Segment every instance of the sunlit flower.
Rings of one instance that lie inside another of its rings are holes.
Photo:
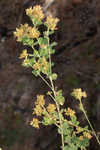
[[[19,57],[20,59],[23,58],[27,57],[28,56],[27,49],[24,49],[22,53],[21,53]]]
[[[43,110],[41,106],[40,105],[36,105],[36,107],[34,109],[33,114],[38,115],[36,116],[41,116],[43,112]]]
[[[58,18],[54,18],[51,16],[47,16],[45,24],[46,24],[49,29],[54,30],[56,29],[56,26],[59,20]]]
[[[85,99],[87,96],[86,92],[82,92],[81,88],[77,89],[74,89],[72,93],[72,94],[76,99],[81,100],[83,96]]]
[[[30,28],[29,33],[29,37],[32,38],[38,38],[40,35],[40,33],[37,28],[33,27],[34,28]]]
[[[36,62],[33,66],[33,67],[35,70],[39,70],[40,72],[41,68],[41,64],[38,62]]]
[[[56,106],[53,104],[49,104],[47,108],[47,110],[49,113],[53,113],[56,109]]]
[[[24,24],[24,25],[21,24],[19,28],[16,28],[16,32],[14,32],[15,37],[17,37],[17,41],[21,41],[23,37],[28,36],[29,27],[28,24]]]
[[[90,133],[86,132],[83,133],[84,137],[87,137],[89,139],[93,138],[92,137]]]
[[[77,128],[76,126],[77,133],[79,133],[83,131],[83,129],[82,128],[78,126]]]
[[[26,14],[31,17],[33,16],[35,18],[39,21],[41,21],[44,17],[44,16],[41,6],[37,5],[32,8],[33,7],[31,7],[27,9],[26,10]]]
[[[75,111],[71,110],[73,109],[67,108],[69,109],[65,110],[65,115],[70,116],[71,116],[71,117],[75,115]]]
[[[23,36],[23,32],[24,32],[22,28],[16,28],[16,32],[14,32],[14,36],[17,37],[17,41],[21,41],[21,40]]]
[[[37,105],[44,106],[45,104],[44,95],[37,95],[37,99],[35,103],[35,105]]]
[[[33,119],[30,123],[30,125],[36,128],[39,128],[39,120],[37,118],[33,118]]]

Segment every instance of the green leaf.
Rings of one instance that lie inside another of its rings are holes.
[[[39,39],[38,37],[38,41],[39,45],[48,45],[48,40],[49,39],[45,38],[40,37]]]
[[[58,74],[54,73],[51,75],[52,79],[52,80],[56,80],[57,79],[57,75]]]
[[[34,40],[29,38],[29,37],[26,36],[22,38],[22,41],[24,45],[26,45],[33,46],[34,44]]]
[[[65,146],[64,149],[65,150],[78,150],[78,146],[77,148],[76,146],[72,144],[73,145],[68,146],[70,145]]]
[[[77,117],[75,116],[71,116],[71,120],[72,124],[75,124],[73,125],[78,126],[79,125],[79,121],[77,121]]]
[[[57,45],[56,41],[55,43],[54,41],[53,44],[52,42],[50,46],[53,47]]]
[[[72,143],[76,144],[78,148],[79,147],[80,148],[81,147],[85,147],[89,146],[89,139],[87,138],[82,139],[84,140],[79,139],[79,137],[74,136],[72,139]]]
[[[29,59],[30,64],[33,65],[35,63],[35,59],[34,58],[30,58],[32,59]]]
[[[80,145],[84,147],[88,147],[89,145],[89,139],[87,138],[82,139],[84,140],[80,140]]]
[[[34,17],[33,15],[31,16],[29,16],[32,21],[32,22],[35,26],[39,26],[40,25],[44,23],[41,21],[39,21],[39,19]]]
[[[45,125],[50,125],[54,123],[54,122],[51,118],[45,117],[44,116],[42,123]]]
[[[71,143],[71,138],[72,140],[71,136],[65,136],[64,141],[66,143]]]
[[[68,122],[64,122],[62,125],[62,132],[61,129],[58,131],[60,134],[63,132],[63,135],[71,135],[73,130],[74,129],[70,127],[67,123]]]
[[[33,74],[37,77],[40,73],[38,70],[33,70],[32,73]]]
[[[39,52],[36,50],[34,50],[34,54],[33,52],[34,57],[39,57]]]
[[[45,56],[46,58],[50,57],[48,56],[49,52],[48,49],[39,49],[39,52],[40,56]]]

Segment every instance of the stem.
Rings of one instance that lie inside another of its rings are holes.
[[[99,138],[98,138],[94,129],[91,123],[88,118],[88,117],[84,108],[81,100],[80,99],[80,103],[81,109],[83,112],[85,116],[87,121],[88,121],[89,124],[91,129],[92,129],[94,135],[99,145],[100,145],[100,143]]]
[[[58,102],[57,104],[55,97],[56,99],[56,93],[55,92],[53,82],[51,77],[50,80],[52,85],[52,89],[54,94],[54,98],[51,94],[51,96],[55,102],[57,107],[58,114],[59,118],[60,126],[62,132],[61,133],[62,146],[62,150],[64,150],[64,138],[62,126],[62,120],[60,116],[60,110]]]
[[[54,95],[54,100],[56,104],[59,118],[60,126],[62,132],[61,133],[62,149],[63,150],[64,150],[64,138],[62,126],[62,120],[60,116],[60,110],[59,105],[56,101],[56,94],[53,82],[51,75],[49,78],[51,83],[52,90]],[[51,60],[50,49],[49,50],[49,56],[50,70],[50,74],[52,74],[51,64]],[[48,36],[49,28],[47,32],[48,46],[49,44],[49,40]]]
[[[39,75],[43,81],[47,84],[50,89],[52,90],[52,88],[49,83],[45,80],[45,77],[44,79],[42,75]]]

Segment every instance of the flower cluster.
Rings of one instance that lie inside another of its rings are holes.
[[[37,99],[35,103],[35,107],[33,111],[33,115],[34,114],[38,116],[41,116],[43,113],[44,109],[43,109],[45,104],[44,95],[37,95]]]
[[[33,118],[33,119],[30,123],[30,125],[36,128],[39,128],[39,120],[37,118]]]
[[[71,117],[75,115],[75,111],[69,108],[66,110],[65,111],[65,115],[66,115]]]
[[[53,104],[49,104],[47,108],[47,111],[51,114],[56,110],[56,106]]]
[[[48,16],[46,19],[45,23],[50,30],[55,30],[56,28],[56,24],[58,23],[59,19],[57,18],[53,18],[52,16]]]
[[[36,70],[40,71],[44,71],[45,74],[47,74],[48,69],[49,65],[45,57],[41,57],[43,58],[38,59],[38,61],[34,63],[33,68]]]
[[[24,49],[20,56],[19,57],[20,59],[25,58],[28,56],[27,49]]]
[[[30,17],[32,17],[35,16],[33,17],[39,21],[43,19],[44,17],[44,16],[41,6],[37,5],[36,6],[32,8],[33,7],[31,7],[27,9],[26,10],[26,14]]]
[[[40,35],[40,33],[36,27],[32,27],[27,24],[23,24],[25,25],[20,25],[20,27],[18,28],[16,28],[16,32],[14,32],[15,37],[17,37],[17,41],[21,41],[24,39],[22,38],[27,38],[27,37],[31,39],[31,38],[35,39],[33,38],[38,38]]]
[[[85,99],[87,96],[86,92],[82,92],[81,88],[77,89],[74,89],[72,93],[72,97],[73,95],[76,99],[81,100],[83,96]]]

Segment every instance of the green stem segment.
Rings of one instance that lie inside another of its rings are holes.
[[[85,110],[84,109],[81,99],[80,101],[80,107],[85,116],[85,117],[89,124],[91,129],[92,129],[94,135],[99,145],[100,145],[100,143],[99,138],[98,138],[94,129],[90,121],[89,120]]]
[[[62,120],[60,116],[60,109],[59,105],[56,100],[56,93],[53,82],[52,78],[50,75],[49,79],[51,83],[52,90],[54,95],[54,99],[57,109],[59,118],[60,126],[61,132],[62,130],[61,134],[62,148],[62,150],[64,150],[64,138],[62,124]],[[50,74],[52,75],[51,63],[51,59],[50,50],[49,48],[49,56],[50,70]],[[47,32],[48,46],[49,44],[49,39],[48,37],[49,33],[48,35],[49,30],[49,28]]]

